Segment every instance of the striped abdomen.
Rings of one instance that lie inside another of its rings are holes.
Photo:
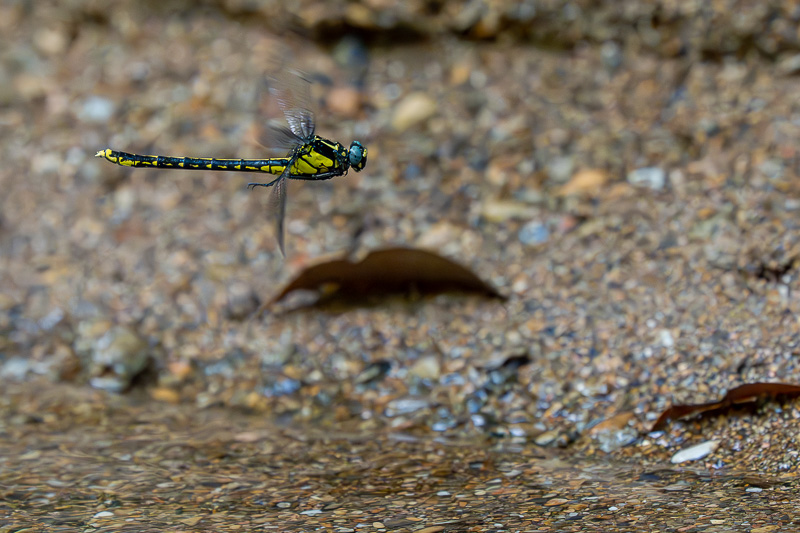
[[[109,149],[98,151],[95,157],[101,157],[112,163],[123,166],[134,167],[222,171],[258,172],[279,175],[283,172],[290,158],[254,159],[227,159],[158,156],[133,154]]]

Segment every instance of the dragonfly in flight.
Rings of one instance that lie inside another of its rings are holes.
[[[289,127],[270,126],[269,141],[270,148],[280,148],[289,150],[286,156],[266,159],[231,159],[142,155],[107,149],[97,151],[96,156],[118,165],[129,167],[246,172],[271,174],[278,177],[265,183],[249,183],[247,188],[272,187],[269,203],[275,222],[276,236],[281,253],[285,256],[284,245],[284,224],[288,179],[312,181],[325,180],[346,175],[350,168],[359,173],[367,164],[367,149],[358,141],[353,141],[348,149],[341,143],[316,135],[314,113],[308,108],[310,81],[298,74],[292,74],[294,82],[285,77],[276,78],[270,89],[282,110]]]

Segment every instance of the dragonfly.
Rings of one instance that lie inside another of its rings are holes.
[[[367,148],[355,139],[348,149],[340,143],[317,135],[315,117],[308,104],[310,81],[301,74],[293,73],[292,78],[282,77],[274,79],[269,91],[275,96],[289,127],[270,125],[266,143],[272,148],[288,149],[287,156],[261,159],[231,159],[200,157],[178,157],[154,155],[143,155],[108,149],[97,151],[96,156],[115,164],[127,167],[262,173],[278,176],[267,182],[252,182],[247,185],[248,189],[272,187],[269,204],[275,222],[276,236],[281,254],[285,256],[284,231],[288,179],[311,181],[327,180],[347,174],[351,168],[357,172],[363,170],[367,162]]]

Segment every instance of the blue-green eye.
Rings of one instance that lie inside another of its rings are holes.
[[[356,171],[361,171],[365,167],[367,160],[367,150],[359,141],[353,141],[350,147],[348,156],[351,167]]]

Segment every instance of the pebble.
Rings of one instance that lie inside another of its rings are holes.
[[[791,54],[780,59],[777,64],[777,70],[783,74],[788,76],[796,74],[800,72],[800,54]]]
[[[328,106],[331,112],[341,116],[350,118],[355,117],[361,105],[361,93],[353,87],[335,87],[328,92]]]
[[[420,379],[425,379],[438,380],[441,374],[441,367],[438,357],[432,355],[422,357],[415,362],[409,370],[409,374]]]
[[[555,430],[549,430],[539,435],[534,438],[534,443],[539,446],[547,446],[551,444],[556,441],[559,436],[559,431]]]
[[[779,179],[783,175],[784,171],[784,165],[780,160],[772,158],[765,161],[758,166],[759,171],[766,177],[771,180]]]
[[[436,102],[426,94],[421,92],[416,92],[408,95],[397,104],[392,120],[392,126],[395,131],[402,132],[414,126],[418,125],[432,117],[436,113],[437,107]]]
[[[542,244],[548,241],[550,237],[550,233],[547,225],[538,221],[531,221],[523,226],[518,233],[518,237],[521,243],[527,245],[535,245]]]
[[[639,432],[634,427],[626,427],[619,429],[612,429],[598,432],[593,438],[597,441],[599,449],[607,453],[612,452],[636,442],[639,436]]]
[[[90,383],[93,387],[114,392],[121,392],[127,388],[135,377],[144,370],[148,363],[150,355],[149,344],[128,327],[116,326],[111,329],[96,341],[91,358]]]
[[[28,358],[20,357],[10,357],[0,368],[0,377],[17,381],[23,380],[32,369],[32,363]]]
[[[559,183],[565,183],[572,175],[575,164],[574,157],[570,156],[558,156],[549,161],[545,168],[548,177],[552,182]]]
[[[666,173],[662,168],[656,167],[645,167],[634,170],[627,175],[627,181],[633,185],[646,187],[655,190],[661,190],[664,188],[666,181]]]
[[[558,192],[559,195],[566,196],[578,194],[589,194],[598,192],[609,180],[609,174],[603,170],[597,169],[584,169],[575,173],[570,179]]]
[[[481,205],[481,214],[486,220],[496,223],[503,222],[508,220],[529,218],[535,215],[537,210],[532,206],[526,203],[513,201],[493,200],[488,200]]]
[[[84,100],[77,114],[78,118],[84,122],[97,123],[106,123],[111,119],[116,109],[114,102],[106,98],[95,96],[91,96]]]
[[[260,304],[260,299],[253,289],[251,285],[238,281],[232,283],[227,286],[227,307],[226,309],[228,317],[237,320],[241,320],[248,317],[257,310]]]
[[[600,52],[601,59],[607,70],[614,71],[619,68],[622,63],[622,50],[619,44],[610,40],[605,42],[601,45]]]
[[[705,442],[686,448],[676,453],[672,456],[671,461],[674,464],[698,460],[703,458],[714,452],[719,446],[721,440],[710,440]]]
[[[429,400],[422,398],[407,397],[394,400],[388,403],[385,410],[385,415],[388,417],[410,414],[429,406],[430,404]]]

